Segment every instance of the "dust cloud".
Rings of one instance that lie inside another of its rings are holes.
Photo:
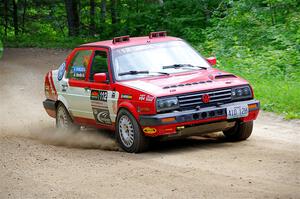
[[[55,128],[55,120],[47,115],[43,107],[42,103],[45,99],[44,90],[44,76],[49,70],[57,68],[65,58],[69,52],[61,50],[29,49],[7,49],[3,57],[0,61],[0,66],[1,70],[0,77],[0,137],[21,137],[27,139],[33,139],[45,144],[75,148],[114,150],[119,150],[118,146],[113,136],[113,133],[86,128],[76,132],[61,131]],[[36,59],[35,57],[43,56],[43,59]]]
[[[66,130],[61,130],[54,127],[42,128],[44,127],[38,127],[36,128],[32,128],[25,130],[20,129],[6,132],[1,132],[0,135],[7,137],[17,137],[34,140],[38,141],[42,143],[57,146],[61,146],[71,148],[96,149],[106,150],[113,151],[119,151],[121,150],[113,137],[113,133],[104,131],[103,132],[98,130],[92,129],[87,129],[82,127],[80,130],[73,132]]]

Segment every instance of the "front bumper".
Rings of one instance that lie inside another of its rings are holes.
[[[247,104],[249,109],[249,113],[247,117],[228,120],[229,122],[234,120],[236,121],[238,120],[244,122],[255,120],[258,114],[260,106],[260,102],[254,99],[250,100],[230,103],[217,106],[210,107],[191,110],[185,111],[179,111],[170,113],[166,113],[153,115],[144,115],[140,116],[139,121],[145,134],[149,136],[156,136],[160,135],[173,134],[177,132],[179,128],[185,128],[185,126],[189,126],[189,127],[202,124],[207,123],[222,121],[227,121],[227,113],[226,108],[230,106],[240,105],[243,104],[243,105]]]

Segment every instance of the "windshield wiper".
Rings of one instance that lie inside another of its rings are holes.
[[[149,71],[128,71],[126,72],[120,73],[117,75],[121,76],[128,75],[132,75],[143,74],[156,73],[164,75],[169,75],[169,73],[163,72]]]
[[[172,64],[174,65],[165,66],[161,67],[164,69],[175,68],[176,69],[186,67],[192,67],[200,69],[202,69],[206,70],[208,68],[201,66],[196,66],[189,64]]]
[[[126,71],[128,72],[119,73],[118,75],[120,76],[129,75],[143,74],[147,74],[150,72],[148,71]]]

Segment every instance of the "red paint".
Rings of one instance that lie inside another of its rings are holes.
[[[191,71],[180,73],[173,74],[168,76],[158,76],[142,78],[117,82],[116,83],[121,85],[125,91],[127,87],[132,88],[138,91],[142,90],[156,97],[160,97],[170,95],[174,95],[200,91],[206,91],[231,87],[243,85],[248,85],[249,83],[245,80],[239,77],[237,77],[233,82],[231,78],[226,78],[218,79],[208,83],[206,82],[212,80],[208,77],[211,75],[215,76],[220,73],[224,74],[231,74],[217,69],[211,68],[207,70]],[[193,83],[195,82],[204,82],[206,83],[187,86],[177,87],[176,88],[162,89],[167,86],[183,84],[189,83]],[[154,86],[158,88],[153,92],[150,92],[149,89],[145,88],[141,82],[146,84]],[[230,79],[231,83],[229,86],[226,82]]]
[[[208,58],[205,59],[213,66],[214,64],[215,66],[217,62],[216,57],[210,57]]]
[[[52,74],[52,70],[50,73],[50,82],[51,80],[50,84],[52,85],[52,88],[54,92],[54,98],[56,99],[55,102],[57,100],[58,96],[57,97],[57,92],[54,84]]]
[[[170,36],[164,37],[160,37],[153,39],[149,39],[148,35],[147,37],[130,37],[130,41],[128,42],[120,42],[113,44],[113,41],[111,40],[102,41],[90,43],[84,44],[80,46],[82,47],[93,46],[103,46],[108,47],[112,49],[124,47],[138,45],[143,45],[149,43],[154,43],[170,41],[180,41],[183,39],[172,37],[168,37]]]
[[[227,117],[226,116],[222,116],[220,117],[211,118],[200,120],[196,120],[188,122],[184,122],[180,123],[172,124],[157,126],[151,126],[151,128],[154,128],[158,131],[154,134],[147,134],[147,136],[151,136],[153,137],[157,136],[175,134],[176,132],[176,127],[184,126],[189,125],[196,125],[210,122],[221,121],[226,121],[227,119]],[[248,116],[240,119],[240,121],[245,122],[251,121],[256,119],[258,115],[259,111],[260,110],[254,110],[256,111],[251,111]],[[143,126],[142,128],[149,127],[147,126]]]
[[[58,97],[57,92],[55,86],[53,82],[52,73],[52,71],[49,71],[45,76],[44,81],[44,85],[46,98],[49,99],[56,101]]]
[[[107,125],[97,124],[95,120],[93,119],[84,118],[80,117],[74,117],[73,119],[75,123],[79,124],[80,125],[86,126],[86,125],[95,127],[100,129],[115,130],[115,123],[112,123],[112,125]]]
[[[257,110],[249,112],[248,116],[243,118],[241,118],[242,123],[243,122],[247,122],[255,120],[257,118],[259,111],[260,110]]]
[[[94,74],[94,79],[95,83],[102,83],[106,82],[107,78],[106,73],[96,73],[98,74]]]
[[[225,116],[220,116],[222,117],[208,118],[209,119],[196,120],[187,122],[183,122],[174,124],[170,124],[158,126],[151,126],[151,128],[155,128],[157,129],[157,133],[155,134],[151,134],[151,136],[154,136],[167,135],[176,133],[176,127],[184,126],[189,125],[195,125],[200,124],[217,121],[222,121],[227,120],[227,117]],[[170,129],[174,130],[172,131],[168,130]],[[143,128],[147,127],[145,126],[146,127],[141,127]]]

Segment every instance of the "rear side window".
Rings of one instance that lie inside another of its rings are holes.
[[[85,80],[87,68],[88,68],[89,61],[92,53],[92,50],[81,50],[77,52],[76,52],[75,56],[72,59],[69,65],[68,70],[67,77],[72,79],[81,80]]]

